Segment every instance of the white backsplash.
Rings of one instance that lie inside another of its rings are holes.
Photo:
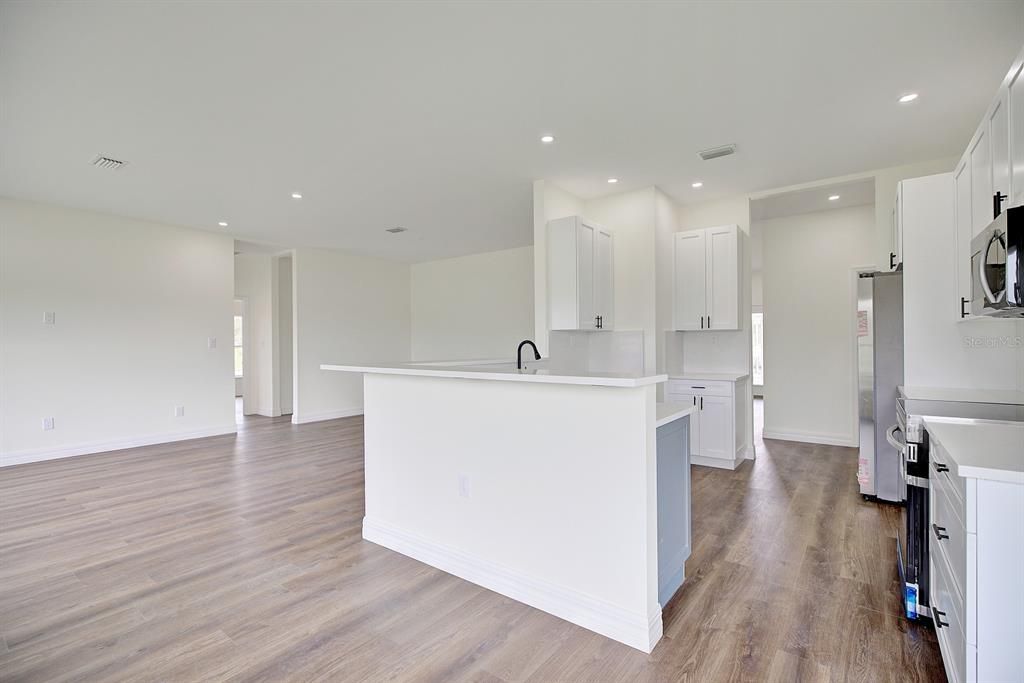
[[[551,331],[549,338],[549,367],[559,372],[585,372],[640,373],[644,372],[644,334],[642,330],[634,331]]]

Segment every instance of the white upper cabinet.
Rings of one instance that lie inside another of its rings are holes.
[[[697,330],[704,329],[704,321],[706,301],[705,250],[705,231],[700,231],[676,233],[674,243],[674,329],[679,330]]]
[[[898,266],[903,263],[903,223],[902,200],[902,193],[899,184],[897,186],[897,193],[892,216],[892,232],[893,250],[890,254],[889,266],[891,270],[896,270]]]
[[[595,330],[612,328],[614,292],[613,238],[611,232],[598,225],[588,222],[577,215],[549,221],[547,233],[548,310],[551,330]]]
[[[970,242],[973,235],[971,176],[968,160],[964,159],[957,166],[954,173],[955,213],[955,263],[957,298],[954,309],[954,314],[957,319],[963,319],[970,316],[971,281],[970,262]]]
[[[972,235],[977,234],[992,221],[992,161],[988,128],[984,124],[977,134],[970,148],[969,154],[972,194]]]
[[[1009,120],[1007,98],[1008,92],[1001,89],[988,120],[989,126],[991,164],[991,190],[989,206],[991,210],[986,225],[995,217],[995,197],[998,192],[1000,209],[1004,209],[1011,205],[1008,202],[1010,195],[1010,175]]]
[[[740,279],[739,259],[740,239],[738,226],[733,225],[679,233],[675,234],[673,262],[673,329],[686,331],[697,330],[739,330],[739,301]]]
[[[1017,206],[1024,205],[1024,60],[1018,60],[1016,71],[1012,72],[1008,87],[1007,100],[1009,120],[1010,174],[1010,198],[1009,206]]]

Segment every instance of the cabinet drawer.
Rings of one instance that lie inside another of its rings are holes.
[[[962,625],[962,612],[957,613],[955,590],[950,584],[949,570],[939,554],[933,553],[930,560],[930,574],[932,578],[931,605],[933,619],[947,677],[953,683],[966,683],[967,653],[967,646]]]
[[[930,464],[929,478],[933,480],[937,479],[944,483],[953,496],[952,502],[956,507],[956,512],[962,520],[966,521],[966,516],[964,512],[964,502],[966,498],[966,481],[956,473],[956,464],[939,444],[932,440],[932,445],[929,456]]]
[[[673,394],[688,394],[726,396],[732,396],[732,383],[727,381],[701,380],[669,379],[666,384],[666,393]]]
[[[940,479],[931,479],[930,494],[929,534],[930,532],[929,547],[935,552],[941,552],[952,571],[952,582],[963,597],[966,593],[966,530],[962,516],[963,510],[952,493],[950,484]]]

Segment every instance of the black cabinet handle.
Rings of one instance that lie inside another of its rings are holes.
[[[947,529],[938,525],[933,522],[932,527],[937,540],[944,540],[949,539],[949,535],[945,533]]]
[[[996,191],[993,196],[993,219],[997,218],[1002,211],[1002,202],[1006,200],[1008,196],[998,191]]]
[[[936,471],[940,473],[949,471],[949,467],[946,465],[937,461],[933,461],[935,466]]]
[[[704,318],[702,315],[700,319],[701,323],[701,329],[704,329]]]
[[[693,405],[696,406],[697,404],[697,398],[695,395],[693,398]]]
[[[949,626],[949,621],[943,622],[941,618],[942,617],[946,616],[946,613],[941,611],[937,609],[933,609],[934,620],[935,622],[936,628],[943,628]]]
[[[961,318],[964,318],[968,316],[968,313],[965,308],[968,301],[965,297],[961,297],[960,302],[960,310]]]
[[[891,270],[896,268],[895,267],[895,261],[896,255],[894,252],[890,252],[889,266]]]
[[[701,395],[700,400],[700,408],[702,411],[703,407],[703,398]]]
[[[711,329],[711,318],[710,314],[707,318],[707,323],[708,329]]]

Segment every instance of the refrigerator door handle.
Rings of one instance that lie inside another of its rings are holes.
[[[888,428],[886,432],[886,438],[889,444],[893,446],[899,453],[903,454],[906,449],[906,445],[902,440],[897,440],[895,434],[899,431],[902,435],[902,430],[898,424],[895,424]]]

